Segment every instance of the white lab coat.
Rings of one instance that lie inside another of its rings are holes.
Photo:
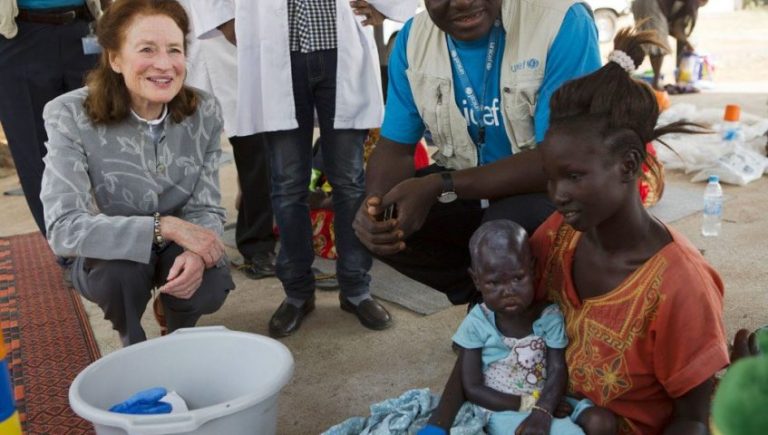
[[[236,19],[238,67],[237,135],[246,135],[264,132],[295,129],[298,125],[295,114],[291,75],[287,0],[192,0],[192,8],[199,38],[206,38],[219,34],[215,27],[233,18]],[[336,0],[338,46],[335,129],[366,129],[379,127],[383,117],[383,99],[378,55],[371,26],[362,26],[363,17],[354,16],[348,0]],[[394,20],[403,21],[414,15],[418,0],[367,0],[386,16]]]
[[[237,49],[220,34],[204,40],[199,40],[194,37],[196,28],[200,26],[197,21],[200,17],[192,12],[192,5],[198,0],[179,0],[180,4],[184,7],[190,18],[191,35],[188,39],[187,54],[187,75],[185,80],[186,84],[213,94],[221,104],[224,121],[225,134],[229,137],[235,136],[237,129]]]

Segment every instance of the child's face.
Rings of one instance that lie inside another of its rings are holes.
[[[579,231],[585,231],[598,225],[615,214],[626,198],[626,177],[622,177],[622,160],[611,154],[609,148],[602,143],[602,138],[596,133],[596,129],[584,124],[556,124],[551,127],[541,145],[543,167],[548,179],[548,195],[570,226]]]
[[[534,296],[532,257],[527,246],[501,250],[491,248],[486,240],[480,243],[477,256],[473,262],[473,266],[469,271],[477,288],[483,294],[483,300],[487,307],[496,313],[503,315],[516,315],[524,312],[532,303]]]

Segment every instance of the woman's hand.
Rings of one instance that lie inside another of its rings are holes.
[[[759,354],[759,350],[757,345],[756,334],[746,329],[739,329],[734,336],[733,345],[730,355],[731,364],[743,358],[755,356]]]
[[[550,425],[551,427],[553,417],[551,415],[537,409],[533,409],[530,413],[517,428],[514,435],[546,435],[550,433]]]
[[[185,251],[176,257],[168,275],[166,283],[160,288],[160,292],[168,294],[181,299],[188,299],[192,297],[200,286],[205,268],[202,259],[195,253],[189,251]]]
[[[208,229],[172,216],[163,216],[160,220],[160,224],[161,234],[164,239],[174,242],[183,248],[196,254],[201,258],[207,268],[215,266],[225,253],[224,245],[214,231]]]
[[[431,208],[437,200],[441,190],[442,183],[440,174],[432,174],[423,177],[406,179],[398,184],[385,195],[380,203],[383,210],[390,205],[395,204],[397,219],[397,226],[402,233],[402,239],[406,239],[422,227]]]
[[[378,220],[382,216],[384,210],[381,206],[381,197],[373,195],[366,198],[361,205],[356,214],[353,224],[353,228],[356,235],[363,245],[373,253],[377,255],[392,255],[403,250],[405,247],[402,231],[397,228],[397,219],[391,219],[384,221]]]

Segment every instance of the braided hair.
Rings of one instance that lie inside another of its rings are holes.
[[[656,140],[669,148],[659,137],[672,133],[708,133],[704,126],[684,121],[680,121],[661,127],[656,126],[659,116],[659,106],[655,92],[646,82],[631,77],[635,68],[642,63],[645,53],[644,46],[653,45],[669,51],[667,44],[659,39],[653,31],[641,30],[637,27],[627,27],[619,30],[613,41],[614,51],[609,57],[610,61],[601,68],[591,74],[567,82],[554,93],[550,101],[550,125],[555,126],[560,123],[586,123],[603,138],[603,144],[608,147],[612,155],[620,155],[631,149],[636,150],[650,170],[649,174],[642,174],[652,183],[663,187],[663,183],[653,181],[663,180],[662,165],[647,151],[646,144]]]
[[[661,127],[656,126],[660,112],[655,92],[646,82],[633,78],[631,75],[637,65],[641,64],[645,55],[644,45],[653,45],[669,51],[667,44],[659,39],[653,31],[644,31],[634,27],[620,29],[614,39],[614,51],[609,58],[614,59],[593,73],[567,82],[554,93],[550,102],[551,113],[550,120],[551,125],[568,122],[589,121],[603,138],[603,142],[613,153],[620,154],[630,149],[636,149],[644,159],[655,160],[655,157],[647,153],[646,144],[670,133],[703,133],[705,128],[697,124],[681,121]]]

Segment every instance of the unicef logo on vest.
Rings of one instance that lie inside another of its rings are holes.
[[[529,59],[525,60],[515,63],[511,65],[512,72],[517,72],[525,69],[532,70],[537,69],[540,65],[540,61],[534,57]]]

